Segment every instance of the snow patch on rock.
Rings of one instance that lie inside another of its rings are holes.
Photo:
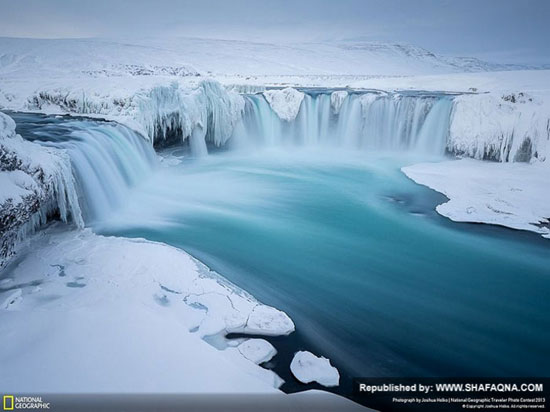
[[[307,384],[315,381],[324,386],[329,387],[338,386],[340,376],[338,370],[330,364],[330,360],[323,357],[318,357],[307,351],[300,351],[295,354],[290,366],[291,371],[296,378],[301,382]]]
[[[289,122],[294,120],[298,114],[302,102],[305,94],[293,88],[288,87],[280,90],[272,90],[264,91],[263,94],[273,111],[278,115],[280,119]]]

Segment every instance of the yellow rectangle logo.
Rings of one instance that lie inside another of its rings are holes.
[[[5,411],[9,411],[14,410],[14,396],[12,395],[4,395],[3,398],[3,408]]]

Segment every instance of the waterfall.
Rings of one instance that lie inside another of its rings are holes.
[[[128,128],[118,125],[106,124],[87,128],[75,129],[70,136],[76,141],[66,148],[69,153],[78,184],[83,197],[83,211],[86,221],[94,220],[114,210],[123,204],[130,188],[148,176],[151,172],[155,164],[155,153],[149,144],[140,136]]]
[[[431,154],[443,154],[445,150],[453,102],[451,96],[441,95],[413,95],[378,93],[353,93],[337,100],[329,93],[306,94],[295,119],[291,121],[281,120],[261,94],[245,96],[246,103],[242,120],[234,131],[231,143],[237,147],[264,146],[334,146],[352,149],[381,150],[403,150]],[[340,100],[338,107],[334,104]]]
[[[69,156],[77,187],[78,199],[85,223],[88,224],[107,215],[122,205],[130,189],[149,175],[156,165],[156,155],[150,143],[141,136],[127,127],[114,123],[85,120],[62,120],[51,117],[34,123],[24,120],[24,115],[14,114],[16,121],[22,120],[20,133],[26,138],[42,145],[64,150]]]
[[[229,150],[241,147],[339,147],[354,150],[414,151],[429,155],[445,153],[453,100],[450,96],[375,92],[357,93],[320,91],[298,94],[300,101],[296,108],[296,116],[282,121],[262,94],[243,95],[243,109],[235,109],[241,116],[231,125],[234,114],[227,108],[236,107],[233,101],[219,90],[217,84],[204,82],[200,93],[196,96],[205,108],[202,121],[188,131],[187,142],[194,156],[208,155],[208,143]],[[130,189],[148,176],[155,167],[156,157],[152,144],[136,132],[120,124],[82,119],[60,119],[49,116],[29,122],[24,116],[15,114],[22,135],[28,139],[63,150],[69,155],[79,197],[78,201],[86,224],[101,219],[123,205]],[[166,123],[169,131],[175,126]],[[162,129],[162,121],[155,126]],[[155,113],[150,107],[147,113]],[[180,117],[188,115],[182,111]],[[287,95],[296,97],[296,93]]]

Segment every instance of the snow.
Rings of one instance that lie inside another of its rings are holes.
[[[29,175],[20,170],[15,170],[13,171],[4,171],[0,172],[0,187],[2,187],[2,191],[0,194],[0,205],[5,203],[6,201],[11,200],[14,205],[18,204],[22,202],[24,197],[31,195],[38,190],[37,184],[33,178]]]
[[[75,181],[73,176],[69,158],[64,152],[49,148],[44,148],[39,145],[23,140],[21,136],[15,133],[15,122],[7,115],[0,113],[0,152],[3,162],[1,173],[8,173],[17,170],[23,171],[29,176],[24,179],[20,173],[11,173],[3,178],[5,182],[11,179],[14,186],[24,185],[27,190],[31,187],[37,190],[45,191],[52,190],[56,198],[61,216],[64,221],[69,221],[69,215],[78,225],[82,225],[81,215],[76,197]],[[34,185],[30,183],[29,177],[35,181]]]
[[[24,140],[15,133],[15,122],[8,116],[0,112],[0,220],[4,223],[0,229],[2,240],[0,247],[0,268],[13,253],[18,242],[36,230],[40,225],[45,223],[49,215],[58,211],[61,219],[66,222],[72,221],[79,227],[84,226],[76,190],[76,184],[73,174],[70,160],[66,153],[52,148],[44,148],[39,145]]]
[[[338,386],[340,377],[337,369],[331,365],[329,360],[323,357],[318,357],[307,351],[300,351],[295,354],[290,366],[293,375],[301,382],[307,384],[315,381],[324,386],[329,387]]]
[[[263,94],[272,109],[279,117],[281,119],[289,122],[294,120],[298,114],[301,105],[304,98],[304,93],[300,92],[293,88],[288,87],[281,90],[272,90],[264,91]]]
[[[345,100],[348,96],[348,92],[346,91],[334,91],[331,95],[331,107],[334,114],[338,114],[340,111],[342,105]]]
[[[277,352],[275,348],[267,341],[263,339],[253,338],[255,339],[249,339],[240,344],[238,347],[239,352],[246,358],[257,364],[260,364],[268,361],[272,359]]]
[[[21,251],[19,261],[1,273],[4,281],[0,290],[0,333],[4,338],[0,343],[0,385],[7,391],[30,392],[201,392],[234,393],[273,392],[282,381],[272,372],[261,368],[234,348],[219,351],[202,340],[201,326],[206,323],[215,323],[219,326],[208,331],[226,333],[237,327],[242,328],[251,312],[263,307],[269,313],[282,312],[266,307],[182,251],[165,245],[146,241],[97,236],[88,230],[68,230],[63,224],[55,224],[30,239]],[[253,351],[254,338],[244,352],[251,356],[269,358],[266,344]],[[228,315],[227,305],[220,302],[227,302],[234,310]],[[280,329],[281,334],[288,333],[288,329]]]
[[[244,332],[252,334],[257,334],[274,336],[283,334],[287,335],[294,331],[294,325],[285,313],[267,306],[256,306],[252,311],[243,330]]]
[[[510,67],[492,64],[473,59],[442,57],[422,48],[408,44],[359,41],[272,43],[262,42],[176,37],[160,38],[97,39],[38,39],[0,38],[0,68],[11,73],[31,68],[54,72],[60,69],[66,73],[74,71],[103,78],[125,75],[142,75],[176,73],[191,77],[197,74],[227,74],[244,76],[263,75],[324,75],[334,74],[345,75],[406,75],[426,73],[442,73],[509,69]]]
[[[180,136],[184,140],[190,137],[194,131],[200,131],[200,139],[204,142],[209,141],[219,146],[231,136],[235,124],[240,120],[244,106],[244,99],[236,93],[225,90],[219,83],[209,80],[202,80],[193,88],[184,88],[176,81],[171,81],[164,85],[156,85],[146,89],[128,90],[126,94],[120,90],[109,91],[110,94],[79,88],[74,89],[63,86],[44,89],[27,97],[23,107],[27,110],[51,113],[70,113],[91,115],[116,120],[145,135],[154,143],[158,139],[167,139],[170,134]]]
[[[537,162],[533,164],[515,163],[504,164],[467,159],[437,163],[424,163],[406,167],[402,169],[407,176],[416,182],[442,193],[449,198],[447,202],[436,207],[437,212],[457,222],[473,222],[493,224],[538,233],[550,239],[550,229],[548,225],[550,216],[550,192],[547,185],[550,180],[550,167],[544,162]]]
[[[548,157],[550,148],[550,129],[548,125],[550,121],[550,100],[544,100],[521,91],[517,93],[504,94],[500,96],[492,94],[482,95],[465,95],[456,97],[450,131],[448,148],[451,152],[479,159],[486,159],[502,161],[528,161],[535,157],[543,161]]]

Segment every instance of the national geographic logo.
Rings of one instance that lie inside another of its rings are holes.
[[[24,396],[4,395],[2,404],[3,408],[3,411],[26,410],[30,409],[34,410],[39,409],[50,409],[50,403],[43,401],[42,397],[34,396]]]
[[[14,410],[14,396],[10,395],[5,395],[3,398],[3,410],[6,411]]]

